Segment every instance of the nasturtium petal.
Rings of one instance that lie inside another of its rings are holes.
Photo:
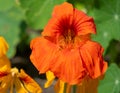
[[[7,69],[6,70],[6,71],[10,71],[11,65],[9,59],[8,60],[7,56],[4,56],[0,57],[0,68],[4,67],[5,65]],[[0,71],[1,71],[1,70],[0,69]]]
[[[8,45],[6,41],[3,37],[0,36],[0,57],[6,55],[8,49]]]
[[[1,67],[0,68],[0,92],[3,93],[7,93],[9,88],[11,84],[11,81],[12,77],[10,73],[9,75],[10,71],[10,70],[7,66],[6,64],[5,66]]]
[[[21,86],[21,89],[23,89],[24,88],[26,91],[29,91],[30,93],[42,93],[42,90],[40,87],[31,77],[27,75],[27,74],[24,72],[24,70],[21,69],[18,77],[23,85],[23,86]],[[19,92],[19,93],[23,93],[23,92]],[[19,80],[18,81],[19,82]],[[22,91],[22,90],[21,91]],[[23,90],[24,91],[24,90]]]
[[[6,76],[10,73],[10,69],[6,66],[8,65],[6,65],[0,68],[0,79],[5,76]]]
[[[112,63],[108,69],[103,80],[101,81],[98,89],[99,91],[99,93],[119,93],[120,91],[120,69],[116,64]]]
[[[1,85],[0,83],[1,86],[0,87],[0,92],[3,93],[9,93],[9,89],[11,86],[11,82],[12,78],[10,74],[6,76],[5,75],[2,79],[0,78]]]
[[[55,78],[54,73],[50,72],[52,71],[47,71],[46,73],[47,81],[44,86],[46,88],[50,86]]]
[[[20,73],[17,68],[10,68],[6,65],[2,65],[4,66],[1,66],[0,71],[0,92],[3,93],[9,93],[7,92],[14,93],[12,92],[16,91],[16,93],[29,93],[27,92],[34,93],[42,93],[42,90],[36,82],[22,70],[20,70]]]
[[[73,8],[72,4],[69,4],[66,2],[61,5],[56,5],[53,10],[52,15],[52,16],[57,17],[62,17],[66,16],[67,17],[73,14]]]
[[[27,93],[30,92],[25,89],[23,84],[21,84],[21,82],[16,76],[14,80],[15,84],[16,93]]]
[[[8,49],[8,45],[4,38],[0,36],[0,68],[1,68],[5,66],[10,70],[11,67],[10,62],[7,56],[6,55]]]
[[[93,79],[89,78],[91,77],[86,77],[82,82],[82,83],[76,86],[77,91],[76,89],[77,92],[75,93],[99,93],[97,91],[99,80],[99,78]],[[93,90],[94,90],[94,91],[93,92]]]

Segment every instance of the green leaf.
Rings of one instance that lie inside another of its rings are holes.
[[[55,5],[59,4],[64,2],[66,0],[20,0],[20,4],[22,8],[23,6],[23,10],[24,8],[26,12],[26,20],[29,25],[33,28],[36,29],[43,29],[45,25],[51,16],[52,10]]]
[[[103,79],[100,83],[99,89],[98,87],[99,93],[120,93],[120,67],[119,69],[117,65],[113,63],[114,64],[111,64],[106,73],[105,76],[104,81]]]
[[[29,9],[32,4],[33,2],[34,4],[34,0],[28,0],[30,1],[26,0],[19,0],[20,6],[23,8],[27,10],[28,9]]]
[[[16,51],[15,48],[16,50],[16,45],[17,45],[19,41],[19,37],[20,29],[19,27],[22,19],[23,17],[22,13],[19,8],[15,5],[13,7],[6,11],[2,12],[0,12],[0,36],[3,36],[5,38],[9,45],[8,56],[9,57],[15,56],[14,55]]]
[[[10,9],[10,8],[14,6],[15,0],[0,0],[0,11],[6,11]]]
[[[79,3],[75,3],[74,5],[76,9],[77,8],[79,10],[84,11],[82,12],[87,12],[87,9],[86,9],[84,4]]]
[[[107,46],[108,48],[109,43],[111,40],[112,39],[120,40],[120,0],[100,0],[99,3],[100,3],[100,7],[99,8],[94,10],[94,15],[95,21],[97,25],[97,36],[93,37],[96,38],[94,39],[100,42],[106,50]]]

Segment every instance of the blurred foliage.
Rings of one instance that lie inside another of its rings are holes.
[[[119,93],[120,91],[119,86],[120,88],[120,74],[116,74],[120,72],[120,68],[119,70],[120,64],[120,0],[0,0],[0,35],[5,37],[10,47],[9,50],[8,55],[11,59],[15,56],[21,56],[27,58],[29,57],[30,51],[29,44],[31,39],[39,35],[48,21],[51,16],[52,10],[54,6],[62,3],[66,1],[71,3],[78,9],[83,11],[87,13],[88,15],[93,17],[95,21],[97,29],[97,35],[93,35],[93,39],[96,41],[100,42],[104,48],[105,49],[104,56],[106,60],[109,64],[110,66],[108,70],[104,80],[100,83],[99,93]],[[115,81],[117,77],[118,79],[118,85],[115,85],[117,81]],[[118,67],[114,64],[111,65],[111,63],[115,63],[119,66]]]
[[[4,36],[8,43],[10,47],[9,51],[8,52],[8,56],[11,57],[14,55],[15,55],[15,48],[17,47],[14,47],[18,44],[19,40],[19,36],[20,30],[19,26],[21,21],[23,17],[23,14],[19,7],[17,6],[14,0],[9,0],[9,2],[6,1],[8,0],[0,0],[0,35],[3,36]]]
[[[98,35],[96,37],[95,35],[95,40],[99,41],[104,47],[106,50],[109,44],[112,39],[119,40],[120,40],[120,0],[99,0],[100,7],[99,8],[95,8],[93,11],[94,13],[93,17],[94,16],[96,24],[97,24]]]
[[[120,93],[120,67],[119,69],[117,65],[113,63],[113,65],[112,63],[106,73],[104,80],[103,79],[100,83],[99,89],[99,93]]]
[[[107,49],[105,56],[107,61],[109,61],[109,64],[114,63],[116,63],[120,68],[120,41],[114,40],[115,39],[111,40],[111,41],[108,48]]]
[[[67,0],[19,0],[20,2],[21,7],[22,7],[25,12],[27,24],[28,23],[32,28],[37,29],[43,29],[44,27],[51,15],[53,7],[57,4],[61,4],[63,2]]]

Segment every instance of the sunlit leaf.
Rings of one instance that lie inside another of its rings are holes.
[[[94,14],[95,21],[97,25],[97,31],[98,33],[96,37],[95,35],[95,40],[99,41],[104,47],[104,48],[108,48],[107,47],[111,39],[113,39],[120,40],[120,0],[100,0],[99,3],[100,3],[100,7],[97,9],[95,9]]]
[[[57,4],[59,4],[67,0],[20,0],[20,4],[23,8],[24,9],[26,10],[26,18],[27,22],[32,28],[37,29],[43,29],[44,27],[51,15],[53,7]]]
[[[99,93],[120,93],[120,68],[118,68],[116,64],[111,64],[106,73],[104,80],[103,79],[100,83],[99,89]]]

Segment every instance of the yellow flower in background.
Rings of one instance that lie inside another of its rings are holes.
[[[8,49],[8,45],[4,38],[2,37],[0,37],[0,57],[4,55],[6,55]]]
[[[24,72],[25,71],[21,69],[19,73],[19,70],[16,68],[11,68],[10,62],[6,55],[8,49],[8,45],[4,38],[2,37],[0,37],[0,93],[14,93],[12,92],[21,93],[42,93],[42,91],[38,84],[28,75]]]
[[[42,91],[38,84],[29,76],[24,72],[25,71],[21,69],[20,72],[19,72],[17,68],[13,68],[10,70],[7,69],[5,65],[4,67],[0,69],[0,89],[1,93],[9,93],[7,92],[13,93],[13,91],[16,91],[16,93],[42,93]]]
[[[8,45],[4,38],[2,37],[0,37],[0,68],[1,68],[6,65],[8,69],[9,68],[10,69],[11,65],[10,67],[10,62],[6,55],[8,49]]]

